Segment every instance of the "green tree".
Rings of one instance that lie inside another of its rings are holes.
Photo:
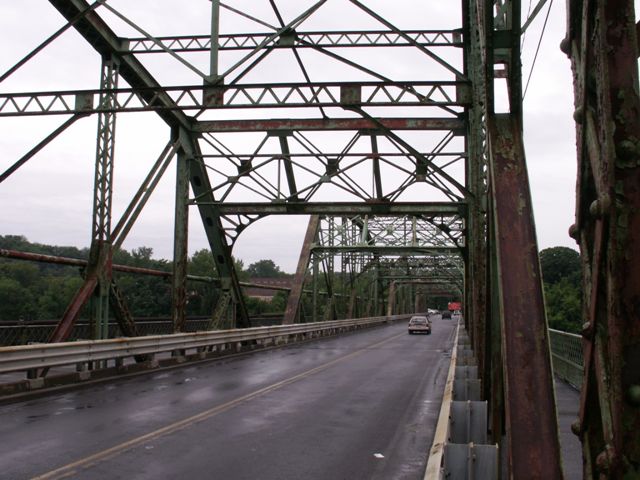
[[[215,277],[217,276],[216,268],[213,256],[209,249],[202,249],[195,252],[189,260],[188,269],[189,274],[198,276]]]
[[[0,320],[5,321],[13,321],[21,319],[27,320],[33,318],[37,312],[33,296],[29,289],[23,286],[16,280],[9,278],[0,278]]]
[[[550,284],[554,284],[565,278],[569,278],[573,281],[578,280],[581,270],[580,256],[578,252],[570,248],[564,247],[553,247],[545,249],[540,252],[540,261],[544,283]]]
[[[264,259],[257,262],[251,264],[247,269],[247,271],[251,277],[274,278],[278,278],[285,277],[288,275],[280,269],[272,260]]]
[[[582,316],[581,262],[579,253],[572,249],[565,247],[554,247],[540,251],[540,257],[545,297],[546,312],[550,328],[576,333],[579,332],[583,323]]]

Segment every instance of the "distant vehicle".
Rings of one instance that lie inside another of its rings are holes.
[[[462,315],[460,310],[455,310],[452,315],[452,320],[458,321],[460,320]]]
[[[428,309],[428,314],[433,315],[441,313],[438,311],[440,310],[435,309]]]
[[[450,311],[443,311],[442,314],[442,319],[451,319],[452,317],[452,315]]]
[[[448,305],[448,310],[451,312],[453,312],[457,310],[459,311],[462,310],[462,306],[461,302],[449,302]]]
[[[418,333],[422,333],[431,334],[431,321],[427,317],[423,316],[412,316],[409,322],[408,327],[408,334]]]

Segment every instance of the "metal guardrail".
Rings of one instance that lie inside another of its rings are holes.
[[[359,319],[331,321],[308,324],[283,325],[230,330],[208,331],[167,335],[146,336],[103,340],[27,345],[0,348],[0,373],[30,371],[61,366],[113,360],[120,361],[125,358],[146,355],[147,359],[156,354],[166,352],[179,352],[183,357],[190,352],[203,354],[214,347],[232,345],[240,346],[242,342],[271,342],[277,344],[281,341],[288,341],[291,337],[302,336],[306,338],[329,333],[334,333],[360,327],[373,325],[408,318],[407,314],[390,317],[374,317]]]
[[[59,320],[36,320],[32,321],[0,322],[0,347],[24,345],[32,343],[47,343]],[[171,318],[134,318],[136,327],[141,335],[165,335],[172,334],[174,326]],[[83,320],[76,323],[67,341],[91,340],[92,331],[88,321]],[[188,317],[184,327],[184,332],[193,332],[206,330],[210,322],[210,316]],[[283,313],[276,314],[265,314],[251,316],[252,324],[258,326],[281,324]],[[123,334],[115,321],[110,321],[109,326],[109,338],[115,338]]]
[[[580,335],[570,333],[557,330],[549,329],[554,374],[579,390],[581,389],[583,376],[583,361],[582,338]]]
[[[455,331],[454,340],[452,346],[450,363],[445,385],[442,402],[434,436],[433,444],[430,450],[424,477],[424,480],[438,480],[441,476],[441,468],[443,461],[444,451],[449,435],[449,422],[453,393],[454,380],[457,362],[458,340],[460,329],[460,323],[459,321]]]

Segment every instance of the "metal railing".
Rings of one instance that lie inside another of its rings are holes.
[[[33,321],[0,322],[0,347],[24,345],[32,343],[47,343],[59,320],[31,320]],[[135,321],[136,327],[140,335],[163,335],[172,334],[174,326],[171,318],[136,318]],[[92,334],[91,327],[88,321],[80,320],[73,328],[67,341],[90,340]],[[193,332],[206,330],[210,322],[210,316],[202,316],[198,317],[188,317],[184,327],[184,332]],[[278,324],[282,321],[283,313],[276,313],[251,316],[251,323],[256,326],[262,326]],[[116,321],[109,321],[109,338],[114,338],[123,335]]]
[[[127,357],[144,356],[152,362],[153,355],[166,352],[179,352],[183,356],[193,353],[205,355],[209,351],[219,347],[233,349],[240,346],[243,342],[252,342],[272,344],[284,343],[299,337],[307,338],[355,329],[407,318],[407,314],[390,317],[375,317],[304,324],[284,325],[239,329],[134,337],[103,340],[28,345],[0,348],[0,373],[21,372],[29,372],[33,370],[114,360],[118,363]]]
[[[570,333],[557,330],[549,329],[554,374],[579,390],[582,384],[583,370],[583,361],[582,338],[580,335]]]

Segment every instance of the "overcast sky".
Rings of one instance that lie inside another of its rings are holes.
[[[574,219],[576,162],[572,113],[573,97],[569,59],[558,50],[565,31],[565,3],[555,0],[524,103],[525,143],[540,248],[562,245],[576,248],[567,232]],[[97,115],[78,122],[0,186],[0,235],[24,235],[33,242],[86,247],[90,241],[91,208]],[[0,86],[0,92],[60,90],[98,87],[100,59],[93,49],[71,29]],[[155,113],[118,115],[115,180],[114,215],[116,219],[168,140],[168,129]],[[44,0],[0,0],[0,73],[5,71],[63,24],[62,16]],[[141,0],[136,2],[112,0],[108,4],[125,13],[153,35],[207,34],[209,2],[205,0]],[[306,225],[303,218],[274,217],[262,220],[245,231],[235,246],[234,255],[249,264],[263,258],[271,258],[286,271],[294,272]],[[128,249],[143,246],[152,247],[157,258],[172,258],[174,175],[171,167],[123,246]],[[458,14],[451,1],[378,0],[365,2],[404,29],[458,28]],[[63,116],[0,118],[0,172],[4,170],[64,120]],[[344,0],[330,0],[299,30],[372,28],[371,19],[357,11]],[[168,75],[164,62],[145,58],[152,73],[156,67],[164,83],[201,84],[188,69],[174,64]],[[524,41],[523,76],[526,83],[547,9],[546,5],[527,33]],[[230,1],[229,5],[249,11],[272,25],[278,24],[266,0]],[[263,31],[267,30],[228,12],[222,12],[221,31]],[[307,56],[311,79],[318,81],[349,79],[347,69],[337,74]],[[190,252],[206,247],[206,239],[196,210],[191,209]],[[275,78],[284,60],[276,56],[249,80]],[[286,21],[292,18],[310,3],[279,0]],[[416,70],[399,66],[386,72],[396,80],[415,78]],[[128,27],[101,10],[119,35],[139,36]],[[358,57],[361,63],[382,68],[380,58]],[[193,63],[207,71],[206,57],[193,56]],[[229,56],[221,59],[223,69],[234,60]],[[523,11],[527,10],[528,2],[523,0]]]

